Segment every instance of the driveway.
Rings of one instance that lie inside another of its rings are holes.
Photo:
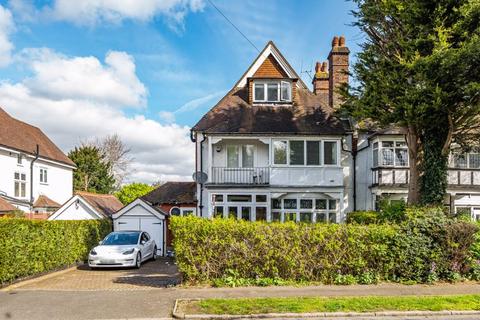
[[[140,269],[106,269],[90,270],[89,266],[83,265],[63,272],[55,273],[29,281],[21,282],[12,287],[16,290],[42,290],[65,291],[108,291],[143,290],[155,288],[163,288],[179,284],[181,278],[177,268],[172,259],[160,258],[156,261],[149,261],[144,263]]]

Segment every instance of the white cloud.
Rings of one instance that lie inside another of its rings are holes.
[[[10,33],[14,31],[15,27],[11,12],[7,9],[0,5],[0,67],[5,66],[9,64],[11,60],[11,53],[14,47],[9,38]]]
[[[165,126],[140,114],[129,116],[121,109],[131,105],[135,106],[142,105],[146,90],[135,74],[135,65],[130,56],[122,52],[108,52],[104,63],[93,57],[66,57],[55,52],[45,50],[29,50],[28,54],[24,53],[23,58],[28,56],[31,60],[27,67],[31,68],[33,75],[18,83],[0,82],[0,105],[14,117],[40,127],[47,135],[66,152],[82,141],[117,133],[131,149],[134,160],[132,167],[134,172],[130,179],[132,181],[154,182],[160,180],[180,180],[191,179],[193,168],[194,145],[189,141],[189,128],[171,123]]]
[[[143,84],[136,75],[134,58],[124,52],[111,51],[107,53],[104,65],[95,57],[67,57],[47,49],[27,49],[22,51],[19,59],[32,70],[34,76],[23,81],[34,94],[49,97],[53,99],[77,99],[90,100],[120,107],[127,106],[137,107],[144,106],[146,102],[147,90]]]

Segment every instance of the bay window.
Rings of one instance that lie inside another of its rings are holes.
[[[338,200],[334,199],[318,198],[317,199],[311,198],[286,198],[284,199],[272,199],[271,203],[272,211],[272,221],[280,221],[284,222],[291,221],[295,221],[307,223],[315,222],[324,223],[337,223]]]
[[[379,142],[373,142],[373,167],[385,166],[408,167],[408,149],[407,145],[405,141],[383,141]]]
[[[274,140],[272,144],[273,146],[273,164],[276,165],[309,166],[332,165],[339,165],[339,150],[338,141],[330,140],[332,141],[310,140]]]
[[[290,165],[304,165],[304,141],[290,141]]]
[[[337,142],[328,141],[324,141],[324,164],[327,165],[336,165],[337,163]]]
[[[456,154],[452,156],[453,158],[453,167],[455,168],[476,169],[480,169],[480,153],[463,153],[461,154]]]
[[[253,95],[253,102],[265,102],[269,103],[274,102],[291,102],[291,82],[289,81],[270,80],[266,81],[258,81],[258,80],[254,82],[253,87],[254,92]]]

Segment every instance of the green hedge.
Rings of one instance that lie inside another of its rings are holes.
[[[0,284],[5,284],[17,278],[52,270],[85,260],[90,249],[97,244],[107,234],[111,231],[111,225],[109,221],[105,220],[71,221],[37,221],[22,219],[14,219],[6,218],[0,220]]]
[[[400,225],[363,225],[333,224],[257,223],[238,221],[231,219],[215,219],[211,220],[193,217],[173,217],[171,222],[177,263],[185,278],[192,282],[216,282],[220,279],[226,283],[259,283],[258,279],[277,279],[281,281],[319,281],[325,283],[347,284],[352,283],[374,283],[380,280],[393,281],[432,282],[432,281],[454,279],[469,274],[473,256],[471,249],[477,228],[474,224],[449,220],[443,217],[430,216],[412,220]],[[241,281],[241,279],[255,279],[258,281]]]

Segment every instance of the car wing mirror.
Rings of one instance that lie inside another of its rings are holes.
[[[147,242],[144,240],[143,240],[141,241],[141,245],[143,245]]]
[[[99,241],[98,244],[101,245],[102,245],[103,241]]]

